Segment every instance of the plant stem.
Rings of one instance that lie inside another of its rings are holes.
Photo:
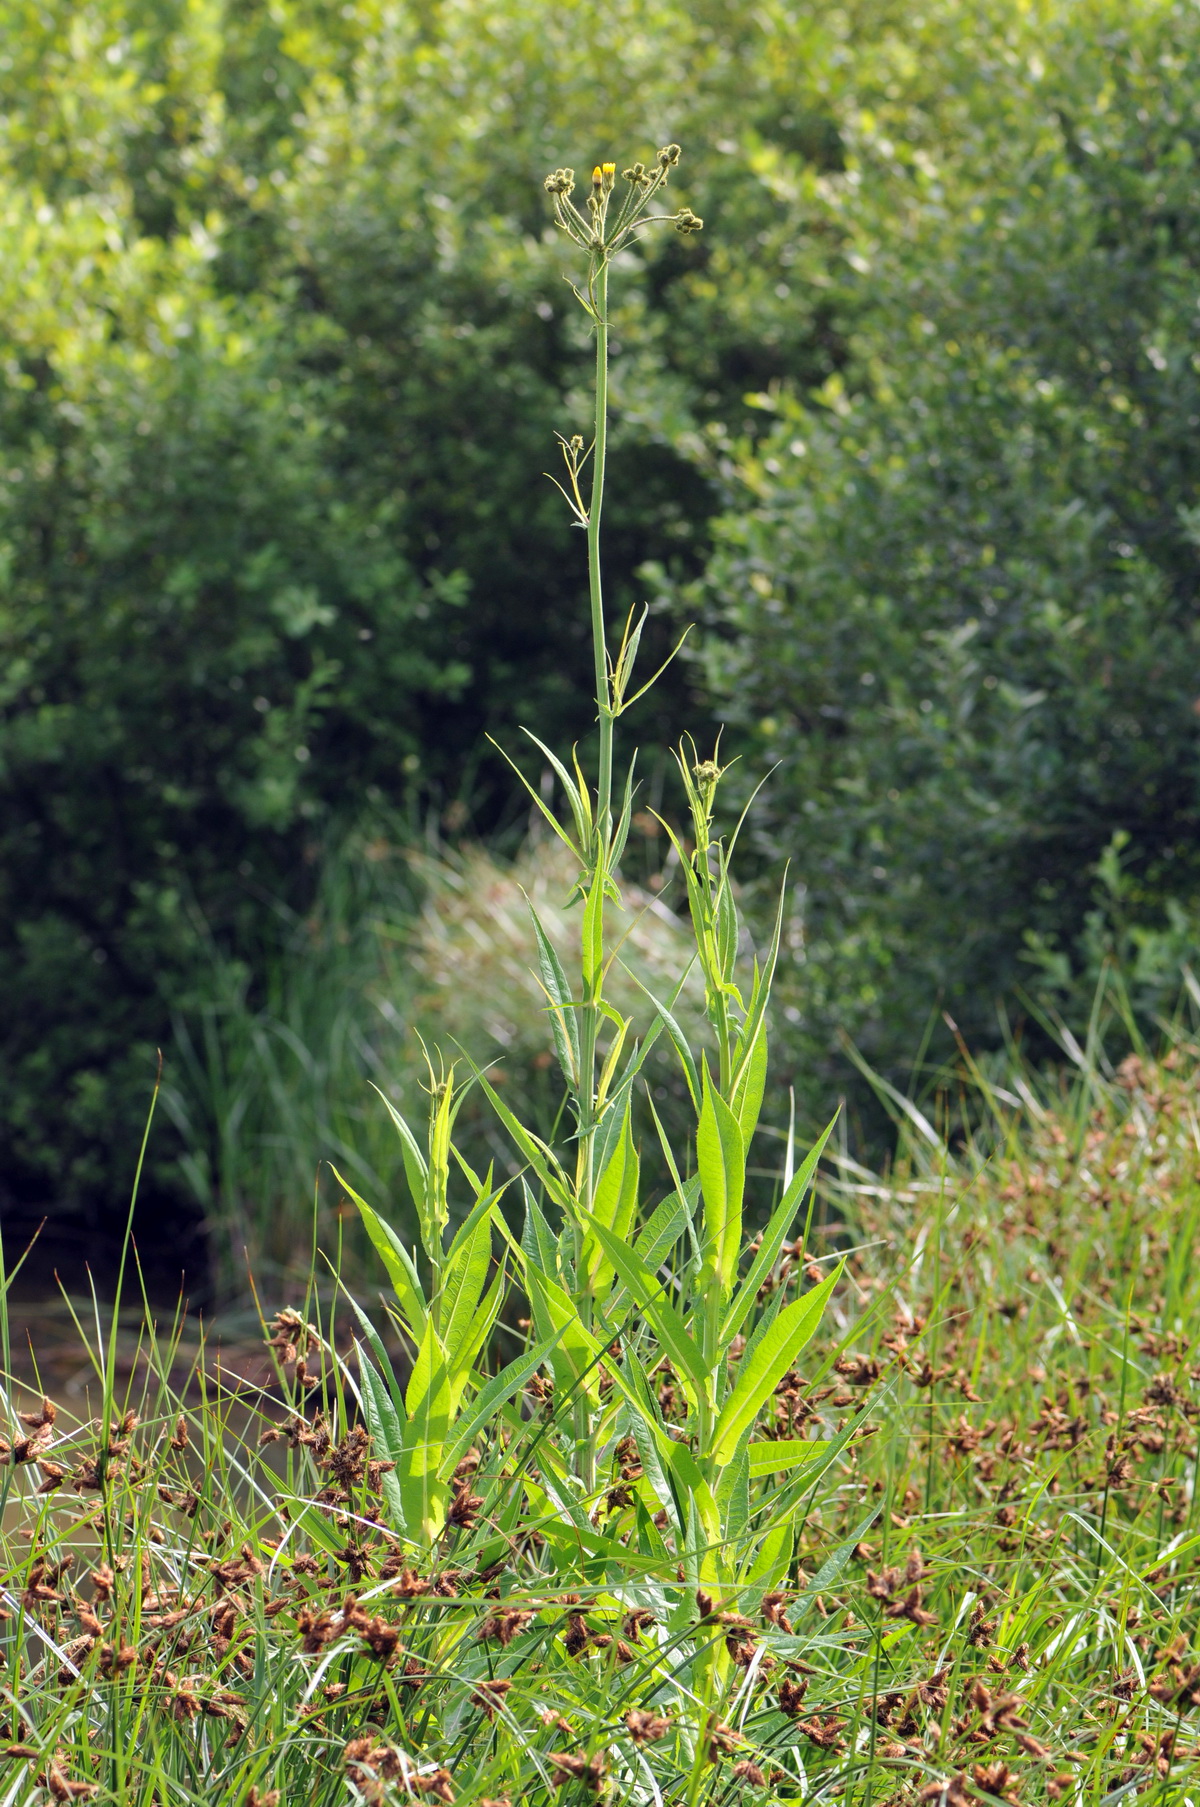
[[[610,711],[607,654],[600,559],[600,531],[606,463],[608,372],[608,262],[603,256],[593,287],[596,322],[595,429],[590,503],[587,528],[589,581],[596,696],[600,736],[596,823],[599,846],[605,848],[611,831],[611,801],[613,753],[613,719]]]
[[[603,253],[592,288],[596,323],[595,416],[591,489],[587,523],[588,573],[599,747],[592,883],[604,887],[612,839],[611,801],[613,757],[613,719],[610,707],[607,651],[600,556],[600,534],[606,462],[608,370],[608,262]],[[580,1144],[577,1191],[585,1210],[591,1208],[597,1176],[595,1172],[595,1065],[600,1012],[594,998],[585,997],[581,1011],[580,1062],[578,1101]],[[577,1472],[589,1493],[595,1485],[595,1441],[587,1398],[580,1395],[573,1409]],[[580,1314],[586,1329],[592,1326],[592,1300],[583,1272],[584,1241],[581,1222],[574,1224],[575,1266]]]

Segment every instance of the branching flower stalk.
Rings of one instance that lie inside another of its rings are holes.
[[[616,681],[621,672],[610,662],[603,605],[600,536],[606,466],[608,402],[608,270],[614,256],[656,224],[671,224],[684,235],[702,229],[703,222],[686,206],[673,213],[650,213],[651,203],[668,182],[670,170],[679,163],[680,147],[671,143],[659,151],[653,170],[638,162],[622,173],[627,193],[613,220],[609,222],[617,176],[614,162],[594,167],[586,217],[573,202],[574,170],[562,167],[545,178],[545,187],[553,198],[556,224],[589,255],[585,289],[571,286],[592,321],[596,332],[594,437],[590,453],[585,455],[580,437],[562,443],[573,493],[567,496],[578,523],[586,529],[596,702],[600,736],[596,821],[597,840],[612,839],[613,725],[623,703]],[[587,455],[592,459],[590,498],[585,508],[580,495],[579,477]]]
[[[616,659],[610,656],[604,608],[600,537],[606,472],[608,412],[609,268],[615,255],[655,225],[670,224],[684,235],[701,229],[703,222],[686,206],[673,213],[650,211],[680,157],[679,145],[663,146],[651,168],[637,162],[622,173],[626,194],[615,207],[616,165],[608,162],[594,167],[585,215],[573,202],[574,171],[562,167],[546,177],[545,186],[553,198],[556,223],[588,255],[585,285],[571,287],[594,325],[595,336],[594,429],[592,446],[585,452],[581,436],[561,440],[570,489],[559,485],[587,539],[589,596],[599,743],[595,807],[588,838],[579,837],[583,869],[579,889],[585,904],[584,937],[585,994],[580,1003],[579,1061],[573,1095],[579,1136],[576,1195],[586,1212],[593,1206],[597,1179],[596,1128],[604,1103],[604,1077],[597,1088],[595,1074],[599,1034],[606,1012],[602,997],[604,902],[617,897],[614,875],[628,831],[632,794],[628,786],[621,817],[613,822],[614,724],[621,713],[654,682],[653,678],[631,696],[628,689],[644,621],[628,626]],[[583,1218],[575,1226],[577,1268],[582,1272]],[[587,504],[582,499],[581,476],[590,457],[591,479]],[[591,1300],[584,1288],[585,1322],[590,1324]]]

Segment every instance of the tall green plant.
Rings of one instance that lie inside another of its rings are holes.
[[[524,1123],[483,1069],[471,1071],[511,1139],[525,1216],[519,1241],[499,1208],[508,1184],[476,1174],[455,1144],[456,1074],[429,1063],[429,1119],[422,1139],[392,1105],[420,1227],[421,1249],[410,1251],[377,1211],[358,1203],[393,1285],[392,1313],[413,1354],[404,1389],[364,1317],[363,1402],[374,1434],[397,1466],[387,1483],[393,1511],[414,1551],[439,1550],[472,1515],[460,1465],[478,1438],[490,1439],[498,1552],[536,1533],[557,1586],[595,1586],[595,1558],[656,1576],[704,1723],[719,1722],[734,1657],[710,1601],[778,1585],[792,1558],[792,1513],[751,1514],[750,1484],[770,1474],[807,1486],[834,1452],[828,1442],[755,1434],[765,1407],[819,1324],[840,1269],[791,1300],[771,1279],[829,1133],[796,1165],[790,1140],[781,1194],[765,1231],[749,1245],[743,1224],[748,1153],[763,1103],[768,1061],[768,1008],[780,923],[761,959],[747,956],[731,873],[733,846],[714,826],[722,766],[685,741],[676,755],[689,813],[687,832],[666,826],[685,881],[695,951],[672,996],[653,999],[653,1027],[638,1039],[608,996],[622,949],[620,862],[635,805],[634,758],[620,771],[616,723],[655,680],[634,684],[644,617],[628,620],[615,648],[605,616],[600,536],[606,469],[609,280],[619,251],[661,223],[690,234],[702,223],[688,207],[663,212],[660,199],[680,154],[669,144],[650,167],[633,164],[619,196],[614,164],[597,166],[583,208],[575,204],[573,171],[559,168],[546,180],[557,222],[584,262],[573,288],[596,336],[593,440],[562,436],[563,493],[586,539],[599,734],[594,777],[532,735],[567,799],[563,821],[537,786],[524,780],[537,807],[573,856],[580,927],[577,964],[570,974],[532,904],[532,943],[564,1090],[563,1136],[551,1142]],[[695,1112],[694,1138],[677,1147],[654,1118],[672,1185],[667,1196],[648,1209],[633,1116],[649,1049],[665,1034],[673,1047]],[[492,1380],[474,1365],[501,1308],[509,1268],[529,1302],[529,1346]],[[709,1032],[704,1047],[691,1044],[672,1011],[680,988],[697,963],[703,978]],[[636,1512],[636,1528],[598,1530],[618,1451]],[[509,1401],[528,1384],[545,1409],[536,1433]],[[700,1726],[688,1758],[694,1799],[710,1746]],[[469,1190],[466,1217],[452,1233],[451,1194],[461,1178]],[[504,1260],[488,1285],[493,1232],[505,1242]],[[674,1390],[669,1410],[658,1394],[668,1379]]]

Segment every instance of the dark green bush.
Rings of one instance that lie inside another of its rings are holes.
[[[770,392],[759,399],[774,428],[766,439],[727,446],[727,504],[704,585],[685,599],[710,611],[709,670],[730,719],[754,738],[757,763],[780,765],[755,811],[769,865],[791,856],[796,886],[790,1007],[801,1065],[824,1062],[841,1028],[895,1073],[914,1054],[922,1021],[940,1002],[976,1043],[997,1037],[996,999],[1026,985],[1083,1009],[1106,950],[1143,951],[1144,1006],[1161,1001],[1163,976],[1152,956],[1165,931],[1177,956],[1195,939],[1187,920],[1200,887],[1195,505],[1200,481],[1200,359],[1196,354],[1200,224],[1194,168],[1200,141],[1200,28],[1190,8],[1086,5],[1047,18],[999,6],[958,35],[938,8],[898,47],[847,135],[849,177],[829,187],[828,208],[861,291],[843,373],[815,394]]]
[[[827,369],[812,311],[754,301],[784,252],[772,175],[703,148],[738,110],[771,125],[796,80],[772,66],[773,45],[812,35],[780,15],[781,39],[748,7],[695,16],[674,4],[535,17],[506,1],[445,19],[403,8],[246,4],[211,19],[172,3],[27,6],[4,6],[0,342],[0,534],[6,578],[0,612],[0,985],[11,1013],[0,1069],[5,1098],[0,1165],[10,1211],[119,1205],[169,1013],[209,984],[194,911],[235,959],[253,955],[276,897],[302,915],[313,892],[312,852],[374,799],[419,817],[454,800],[485,826],[504,820],[511,794],[499,763],[480,759],[485,733],[536,718],[550,735],[570,717],[587,668],[581,557],[543,472],[588,352],[538,200],[547,164],[686,129],[700,164],[726,165],[700,204],[768,240],[752,274],[729,238],[716,259],[673,243],[633,274],[617,324],[627,372],[616,394],[625,449],[610,505],[615,608],[635,601],[633,570],[648,556],[694,570],[713,491],[672,442],[698,406],[740,416],[746,379]],[[173,1148],[158,1137],[148,1195],[169,1184]]]

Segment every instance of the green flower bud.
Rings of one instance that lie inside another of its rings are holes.
[[[657,159],[661,167],[665,170],[678,164],[681,152],[678,144],[670,144],[659,150]]]
[[[544,186],[547,191],[553,194],[566,196],[572,192],[574,187],[574,170],[569,168],[560,168],[545,177]]]
[[[688,208],[682,208],[673,219],[677,231],[684,234],[699,231],[703,226],[703,220]]]

